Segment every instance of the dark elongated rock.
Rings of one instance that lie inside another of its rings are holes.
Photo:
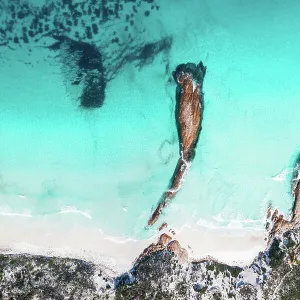
[[[206,68],[201,61],[198,65],[192,63],[180,64],[173,73],[173,77],[177,84],[176,95],[176,114],[175,114],[179,140],[180,157],[175,170],[168,189],[163,195],[157,207],[148,221],[148,225],[153,225],[159,217],[163,209],[171,199],[175,197],[181,186],[184,177],[195,155],[195,150],[198,140],[201,128],[201,124],[203,115],[203,97],[202,90],[203,82],[206,71]]]

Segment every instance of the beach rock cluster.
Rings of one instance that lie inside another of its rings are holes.
[[[156,244],[153,243],[145,249],[141,255],[137,258],[136,263],[137,264],[153,254],[154,254],[160,251],[167,251],[175,255],[180,263],[186,263],[188,260],[188,254],[186,250],[180,246],[179,242],[171,237],[171,236],[165,233],[163,233]]]

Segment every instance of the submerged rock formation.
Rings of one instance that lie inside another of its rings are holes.
[[[177,84],[176,95],[176,119],[179,141],[180,158],[179,159],[168,189],[163,195],[157,207],[152,214],[148,222],[148,225],[153,225],[159,217],[163,209],[173,197],[175,197],[181,186],[184,177],[195,155],[195,149],[198,141],[203,115],[203,95],[202,90],[204,77],[206,72],[206,68],[201,61],[198,65],[191,63],[183,64],[179,65],[173,73],[173,77]]]
[[[103,105],[105,97],[105,91],[107,82],[106,75],[106,70],[103,64],[102,55],[99,50],[95,45],[81,41],[77,41],[65,36],[61,36],[51,35],[57,41],[48,47],[51,50],[60,50],[60,57],[62,65],[62,73],[65,79],[65,84],[78,85],[82,85],[81,92],[79,96],[80,106],[84,108],[95,108],[100,107]]]
[[[100,47],[97,47],[95,43],[72,39],[66,36],[49,34],[56,42],[46,47],[53,51],[58,51],[60,60],[62,73],[64,78],[64,83],[66,87],[75,86],[80,86],[77,99],[80,103],[80,107],[89,109],[101,107],[104,103],[105,99],[105,94],[107,83],[114,79],[122,68],[129,63],[134,63],[139,70],[146,65],[151,63],[158,54],[162,52],[166,57],[170,50],[172,42],[171,38],[167,37],[153,43],[144,45],[140,44],[129,48],[131,51],[125,54],[128,50],[122,51],[122,55],[115,58],[110,58],[105,61],[102,53]]]
[[[127,64],[132,64],[139,70],[145,66],[152,63],[156,56],[162,53],[164,62],[168,65],[168,56],[172,43],[172,37],[166,36],[149,38],[147,25],[152,26],[151,17],[160,9],[155,0],[141,0],[137,1],[117,0],[103,0],[99,1],[91,0],[82,1],[62,0],[49,0],[39,5],[34,5],[25,0],[5,0],[0,2],[0,50],[4,50],[4,56],[0,55],[0,59],[12,59],[10,53],[21,48],[24,50],[21,61],[32,66],[38,65],[41,53],[44,60],[49,60],[50,64],[58,62],[62,70],[63,82],[72,100],[78,101],[81,108],[91,109],[101,107],[105,100],[105,91],[108,82],[114,79],[122,68]],[[48,53],[44,50],[35,55],[39,48],[53,50]]]

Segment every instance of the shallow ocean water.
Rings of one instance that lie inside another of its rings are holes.
[[[70,213],[79,213],[83,218],[76,218],[76,225],[99,227],[108,235],[139,239],[153,235],[154,229],[144,230],[151,211],[168,185],[178,158],[178,142],[174,116],[175,98],[175,84],[170,80],[172,71],[179,63],[203,61],[208,68],[204,83],[205,103],[203,126],[195,158],[180,192],[163,214],[158,223],[166,221],[175,228],[198,223],[207,226],[221,226],[263,228],[266,210],[269,204],[288,214],[292,205],[290,181],[294,159],[300,144],[298,139],[300,102],[299,73],[300,35],[297,31],[300,21],[297,14],[300,4],[296,1],[274,1],[218,0],[208,1],[190,0],[188,5],[182,1],[166,1],[155,1],[160,8],[144,18],[144,2],[135,18],[133,34],[145,28],[144,32],[135,34],[145,43],[171,35],[173,42],[166,61],[163,53],[158,53],[149,64],[138,69],[133,61],[125,64],[114,79],[108,82],[105,101],[102,107],[90,110],[79,108],[74,98],[75,91],[65,84],[64,70],[58,54],[34,44],[28,56],[28,45],[10,47],[6,45],[0,46],[0,213],[11,218],[25,216],[39,217],[65,213],[66,226],[72,226]],[[7,6],[3,5],[0,24],[1,29],[10,16]],[[109,53],[109,39],[105,36],[100,44]],[[118,33],[120,20],[111,20],[109,30],[115,27]]]

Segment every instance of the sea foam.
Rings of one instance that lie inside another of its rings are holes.
[[[63,214],[67,214],[71,213],[80,214],[86,217],[87,218],[92,219],[91,213],[92,212],[88,210],[84,211],[78,209],[74,206],[64,206],[66,207],[62,207],[60,212],[59,213]]]

